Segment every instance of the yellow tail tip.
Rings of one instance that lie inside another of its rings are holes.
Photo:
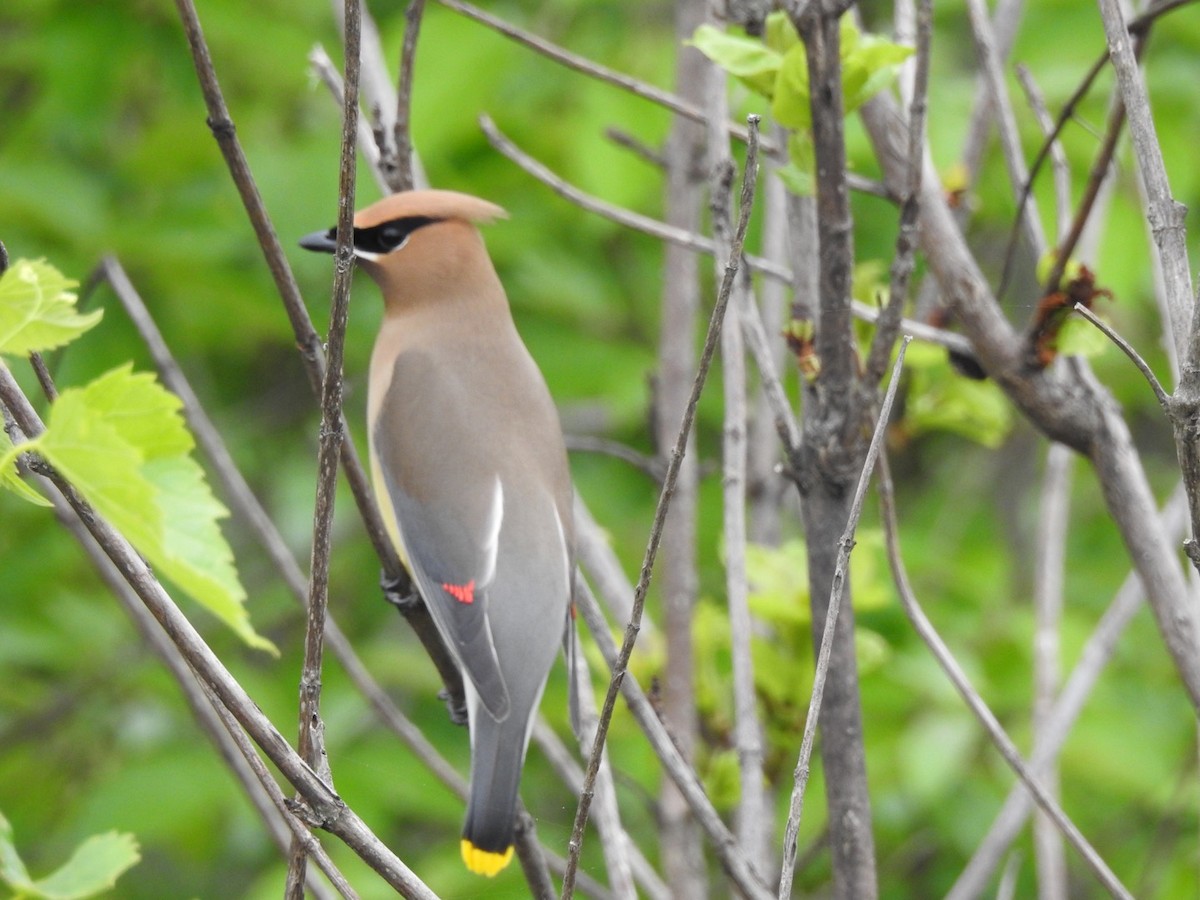
[[[509,864],[513,855],[513,847],[509,846],[504,852],[500,853],[479,849],[473,845],[469,839],[463,838],[461,842],[461,853],[463,861],[467,868],[474,873],[491,877],[495,876]]]

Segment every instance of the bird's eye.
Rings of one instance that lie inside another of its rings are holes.
[[[384,248],[391,250],[398,249],[403,244],[407,237],[407,233],[403,228],[393,225],[389,225],[384,227],[380,233],[380,241]]]

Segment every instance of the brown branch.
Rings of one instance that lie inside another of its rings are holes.
[[[892,348],[901,327],[901,318],[910,278],[914,269],[920,191],[925,149],[925,132],[932,32],[932,0],[920,0],[917,19],[917,51],[912,97],[908,114],[908,165],[900,207],[901,212],[895,252],[890,271],[888,302],[878,320],[865,367],[863,383],[868,390],[875,391],[882,379]]]

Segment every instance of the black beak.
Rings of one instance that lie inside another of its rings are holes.
[[[314,232],[300,239],[299,244],[304,249],[317,252],[334,253],[336,248],[336,228],[325,231]]]

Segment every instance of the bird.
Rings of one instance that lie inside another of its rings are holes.
[[[534,718],[560,643],[570,659],[574,646],[572,593],[574,564],[573,491],[560,421],[546,382],[515,327],[507,297],[478,227],[507,217],[501,206],[455,191],[426,189],[394,193],[358,211],[353,218],[353,255],[383,294],[384,313],[370,361],[367,398],[371,480],[389,532],[463,676],[471,751],[469,795],[460,846],[463,863],[476,874],[496,876],[512,859],[519,783]],[[305,236],[299,244],[310,251],[335,253],[335,228]]]

